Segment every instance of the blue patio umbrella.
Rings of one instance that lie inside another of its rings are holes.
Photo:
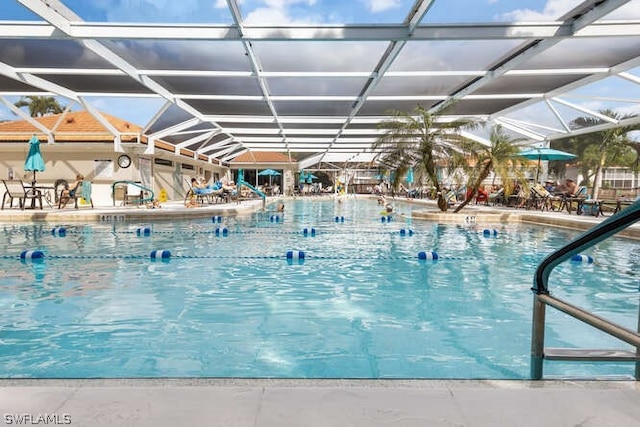
[[[32,187],[35,187],[36,183],[36,171],[45,171],[45,164],[42,156],[40,150],[40,142],[36,135],[33,135],[29,142],[30,146],[29,150],[24,166],[24,171],[33,171],[33,176]]]
[[[547,161],[556,160],[568,160],[577,157],[576,155],[562,151],[549,148],[545,148],[533,148],[525,150],[519,153],[518,156],[531,160],[537,160],[538,162],[537,170],[536,175],[536,181],[538,181],[538,178],[541,167],[541,161],[543,160]]]
[[[275,170],[271,169],[266,169],[264,170],[259,172],[258,175],[259,176],[269,176],[269,184],[271,187],[271,177],[274,176],[279,176],[282,174],[281,173]]]
[[[307,183],[309,184],[313,183],[313,179],[318,179],[318,177],[310,173],[309,172],[306,176]]]
[[[257,174],[260,176],[277,176],[281,175],[281,173],[275,170],[271,169],[266,169],[261,171]]]

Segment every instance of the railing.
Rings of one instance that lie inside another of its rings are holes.
[[[117,182],[112,183],[112,196],[114,207],[116,202],[116,187],[119,185],[126,185],[124,194],[124,198],[123,202],[126,204],[129,202],[126,187],[132,185],[136,187],[140,188],[140,193],[137,198],[131,199],[132,203],[138,204],[142,204],[153,201],[155,199],[154,192],[152,189],[144,186],[140,183],[135,181],[127,180],[115,181]],[[147,197],[143,197],[146,192],[148,195]]]
[[[245,186],[250,190],[257,194],[258,196],[262,198],[262,205],[264,209],[266,205],[266,194],[252,186],[252,185],[244,181],[244,176],[243,169],[239,169],[238,171],[237,184],[237,190],[239,194],[241,187],[241,186]]]
[[[635,379],[640,381],[640,333],[623,327],[552,296],[549,293],[547,284],[551,271],[558,265],[583,250],[593,246],[635,223],[640,219],[640,199],[631,206],[605,220],[563,247],[546,257],[537,268],[534,278],[533,285],[534,298],[531,355],[531,378],[535,380],[543,379],[543,360],[586,361],[635,362]],[[545,317],[546,305],[551,306],[571,316],[631,345],[636,347],[636,351],[581,349],[544,348]],[[640,331],[640,312],[638,318],[638,328]]]

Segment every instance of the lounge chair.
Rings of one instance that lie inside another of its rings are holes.
[[[534,184],[530,189],[530,196],[527,202],[527,209],[534,209],[544,211],[545,209],[549,210],[549,201],[552,196],[541,184]]]
[[[206,202],[212,204],[218,200],[225,200],[225,194],[224,189],[220,188],[219,189],[207,187],[205,188],[199,188],[193,187],[189,181],[185,179],[189,187],[185,196],[185,205],[190,198],[195,197],[198,204],[201,205]]]
[[[504,188],[500,188],[495,192],[493,192],[488,195],[488,203],[494,206],[497,205],[505,205],[506,203],[506,199],[504,193]]]
[[[574,202],[576,205],[576,210],[579,215],[581,212],[582,203],[587,197],[587,186],[580,186],[574,195],[566,195],[563,200],[561,206],[560,211],[564,208],[566,208],[567,212],[570,213],[572,212]]]
[[[82,199],[94,209],[94,205],[92,199],[92,185],[91,181],[83,180],[78,185],[77,189],[73,193],[63,197],[64,188],[61,192],[58,198],[58,208],[60,209],[66,206],[66,205],[71,198],[74,200],[74,208],[77,209],[79,208],[79,200]],[[65,203],[65,198],[67,199]]]
[[[10,208],[13,207],[13,200],[18,198],[19,206],[22,210],[25,210],[27,198],[32,200],[31,206],[35,209],[35,201],[38,200],[40,209],[43,210],[42,199],[42,194],[40,190],[28,188],[25,188],[24,183],[20,180],[2,180],[6,190],[3,196],[1,209],[3,209],[8,198]]]

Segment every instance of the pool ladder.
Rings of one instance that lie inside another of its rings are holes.
[[[640,218],[640,198],[634,204],[607,219],[581,235],[563,247],[546,257],[537,268],[534,277],[532,291],[534,292],[530,379],[537,380],[543,379],[543,368],[544,360],[594,362],[635,362],[635,379],[640,381],[640,311],[638,315],[638,332],[628,329],[560,299],[549,295],[548,282],[551,271],[559,264],[569,259],[583,250],[589,248],[637,222]],[[544,348],[545,318],[545,310],[548,305],[625,342],[636,347],[635,351],[598,349],[548,348]]]

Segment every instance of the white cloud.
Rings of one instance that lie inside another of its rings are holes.
[[[290,14],[289,7],[300,4],[310,6],[314,6],[317,0],[263,0],[264,6],[256,8],[248,12],[244,18],[245,23],[251,25],[269,25],[312,24],[320,22],[320,18],[309,15],[301,19],[295,18]]]
[[[499,15],[503,20],[512,21],[534,21],[553,20],[557,19],[575,7],[582,3],[582,0],[548,0],[542,11],[538,11],[529,9],[518,9]],[[636,19],[640,18],[640,8],[638,8],[638,0],[633,0],[605,17],[605,19]],[[497,2],[499,0],[487,0],[491,3]]]
[[[258,25],[276,25],[291,24],[292,20],[284,9],[264,7],[262,8],[258,8],[249,13],[245,18],[244,22],[249,25],[253,24]]]
[[[529,9],[517,9],[500,15],[501,18],[508,21],[536,21],[553,20],[557,19],[573,8],[582,3],[582,0],[548,0],[542,11],[537,11]]]
[[[272,25],[311,24],[320,22],[319,17],[307,16],[303,19],[297,19],[291,16],[288,8],[297,4],[305,4],[309,6],[313,6],[317,0],[264,0],[265,7],[259,7],[249,12],[244,18],[245,24],[264,25]]]
[[[317,2],[314,0],[264,0],[265,5],[272,8],[282,9],[292,5],[301,3],[306,5],[312,6]]]
[[[401,0],[364,0],[364,2],[372,13],[376,13],[385,11],[394,8],[401,6]]]

